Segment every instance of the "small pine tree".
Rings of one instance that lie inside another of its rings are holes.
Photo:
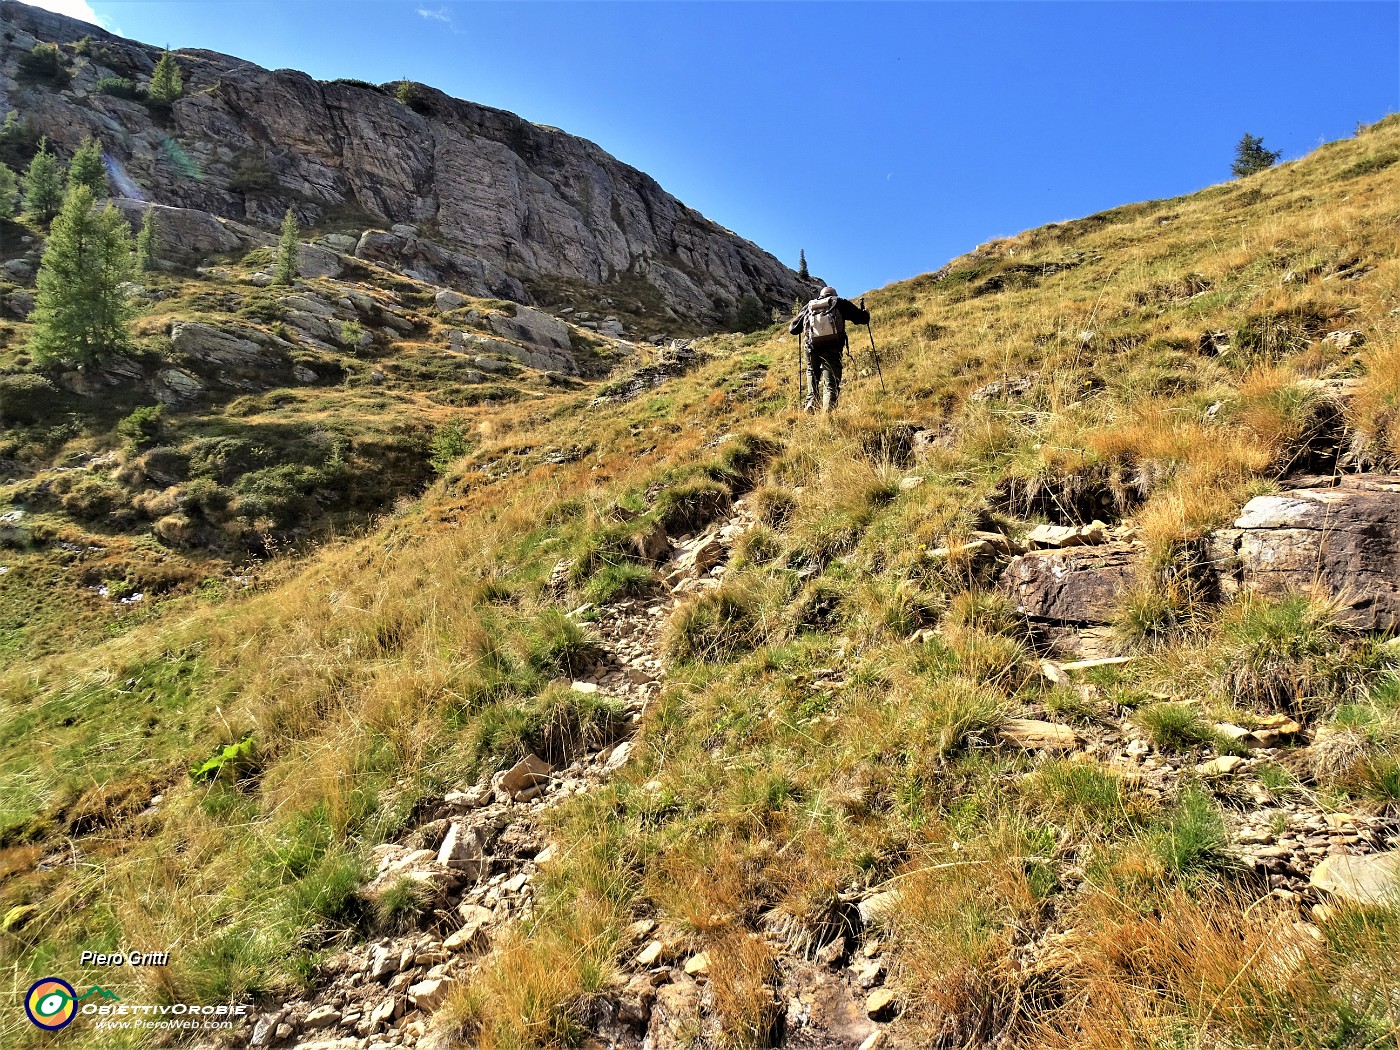
[[[141,272],[150,272],[154,267],[154,255],[156,236],[156,220],[153,208],[148,208],[145,213],[141,228],[136,238],[135,255],[136,268]]]
[[[281,235],[277,250],[273,275],[274,283],[281,285],[291,285],[299,275],[298,270],[299,237],[300,233],[299,224],[293,211],[289,208],[286,213],[281,228]]]
[[[47,241],[38,273],[32,332],[27,348],[41,366],[55,364],[93,366],[131,345],[130,324],[134,310],[124,285],[132,279],[132,245],[128,225],[112,205],[96,211],[94,194],[89,186],[77,185],[68,192]]]
[[[756,331],[766,327],[772,322],[768,312],[757,297],[751,294],[744,294],[737,303],[733,322],[733,326],[736,331],[748,333]]]
[[[0,221],[10,221],[15,217],[18,192],[18,181],[13,171],[6,165],[0,162]]]
[[[76,185],[86,185],[92,189],[95,197],[104,197],[109,195],[110,187],[101,144],[96,138],[89,137],[71,160],[68,172],[68,183],[70,188]]]
[[[180,68],[172,54],[166,51],[154,68],[147,94],[150,101],[158,105],[169,105],[183,95],[183,80]]]
[[[40,139],[38,152],[33,157],[24,177],[24,207],[27,214],[35,221],[45,224],[54,218],[63,204],[63,185],[62,174],[56,157],[48,151],[46,139]]]
[[[810,276],[808,265],[805,255],[805,250],[800,250],[800,256],[798,274],[801,279],[808,280]]]
[[[396,99],[403,105],[420,114],[426,114],[429,109],[428,101],[420,86],[415,82],[408,80],[404,80],[399,82],[395,92]]]
[[[1236,158],[1232,165],[1232,172],[1237,177],[1244,177],[1272,167],[1279,160],[1280,152],[1264,149],[1262,138],[1245,133],[1237,146]]]

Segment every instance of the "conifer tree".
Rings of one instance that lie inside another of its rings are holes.
[[[16,201],[18,194],[18,182],[14,173],[7,165],[0,163],[0,221],[8,221],[14,219],[16,212]]]
[[[27,348],[39,364],[95,365],[131,345],[130,322],[134,311],[124,286],[132,277],[132,243],[126,222],[110,203],[100,212],[94,208],[95,197],[90,187],[78,184],[68,192],[50,233],[38,273],[32,332]]]
[[[808,264],[805,255],[805,250],[800,249],[800,256],[798,274],[801,279],[806,280],[810,278]]]
[[[281,228],[281,236],[277,250],[273,278],[276,285],[291,285],[298,276],[299,224],[293,211],[289,208],[286,213]]]
[[[68,184],[70,188],[76,185],[85,185],[92,189],[95,197],[104,197],[109,195],[110,187],[101,144],[96,138],[91,137],[86,140],[70,162],[68,173]]]
[[[1237,177],[1244,177],[1272,167],[1279,160],[1280,152],[1264,149],[1262,138],[1245,133],[1237,146],[1236,158],[1232,165],[1232,172]]]
[[[183,95],[183,80],[180,68],[172,54],[166,51],[154,68],[147,94],[150,101],[159,105],[168,105]]]
[[[154,256],[156,229],[155,213],[153,208],[147,208],[136,240],[135,261],[137,269],[142,272],[150,272],[154,267]]]
[[[56,157],[48,151],[46,139],[41,139],[38,151],[34,156],[24,177],[24,209],[33,220],[47,224],[58,212],[63,202],[63,187],[62,174]]]

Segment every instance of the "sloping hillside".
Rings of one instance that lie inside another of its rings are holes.
[[[207,593],[118,638],[14,668],[0,677],[4,944],[17,992],[48,972],[86,988],[113,975],[76,965],[81,949],[171,950],[169,967],[124,973],[116,992],[135,1001],[252,1003],[250,1021],[211,1040],[229,1045],[694,1046],[1379,1046],[1397,1038],[1394,886],[1400,792],[1400,682],[1387,585],[1400,561],[1400,533],[1391,525],[1400,316],[1400,122],[1393,118],[1295,162],[1222,187],[1031,231],[869,296],[887,391],[856,369],[839,412],[816,420],[793,411],[795,344],[782,331],[712,338],[626,379],[492,408],[466,452],[414,507],[266,578],[252,594]],[[41,1045],[38,1031],[6,1017],[5,1045]],[[73,1045],[113,1045],[80,1018]],[[867,372],[863,331],[851,348]]]

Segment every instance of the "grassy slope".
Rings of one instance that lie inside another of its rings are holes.
[[[1357,377],[1346,422],[1371,463],[1389,465],[1397,453],[1400,164],[1400,124],[1395,121],[1243,182],[1028,233],[870,296],[890,394],[861,378],[834,420],[798,421],[787,411],[793,344],[783,336],[715,340],[713,364],[626,405],[590,409],[583,394],[483,413],[476,447],[419,506],[364,538],[338,542],[258,595],[204,602],[86,650],[29,662],[0,677],[6,846],[0,857],[0,905],[39,903],[40,916],[2,942],[19,984],[98,944],[180,948],[156,991],[170,996],[272,993],[300,979],[318,948],[364,932],[355,892],[368,848],[406,824],[417,801],[511,760],[561,701],[546,687],[578,640],[543,584],[558,558],[615,564],[625,535],[605,514],[616,501],[644,508],[649,488],[757,480],[772,526],[748,538],[721,592],[676,616],[674,650],[722,658],[680,665],[644,724],[642,758],[605,791],[572,804],[558,818],[565,859],[550,870],[537,923],[498,949],[484,978],[449,1004],[450,1017],[484,1046],[569,1042],[583,1001],[608,983],[628,921],[649,913],[681,944],[711,950],[718,1021],[736,1046],[756,1039],[771,1017],[762,975],[772,948],[746,934],[781,915],[787,930],[820,928],[838,895],[900,876],[906,904],[886,932],[891,970],[914,1030],[943,1026],[951,1043],[995,1033],[1063,1045],[1237,1044],[1369,1045],[1388,1031],[1395,916],[1343,915],[1306,967],[1244,970],[1275,938],[1284,910],[1255,905],[1229,863],[1216,801],[1199,790],[1161,801],[1101,763],[1041,763],[975,744],[1005,715],[1044,709],[1091,724],[1167,693],[1229,711],[1223,680],[1258,656],[1250,639],[1271,628],[1305,640],[1346,673],[1319,675],[1312,720],[1361,727],[1352,760],[1308,787],[1339,807],[1395,806],[1396,689],[1385,659],[1295,606],[1214,609],[1161,584],[1197,538],[1287,469],[1308,425],[1316,378]],[[1091,700],[1038,682],[1014,616],[970,574],[928,553],[989,520],[1008,528],[1116,498],[1149,544],[1143,591],[1125,601],[1124,644],[1149,653],[1129,671],[1101,673]],[[240,783],[193,787],[182,770],[252,730],[260,756]],[[898,455],[901,420],[945,430],[942,446],[916,467]],[[1020,966],[1024,945],[1074,930],[1063,951]],[[1365,348],[1341,352],[1317,340],[1334,327],[1364,330]],[[1004,398],[969,399],[990,381],[1026,378],[1025,389]],[[1203,334],[1232,332],[1230,355],[1202,353]],[[916,646],[903,640],[922,625],[941,626],[940,639]],[[576,463],[550,463],[549,449],[584,447]],[[166,797],[154,814],[138,815],[157,790]]]

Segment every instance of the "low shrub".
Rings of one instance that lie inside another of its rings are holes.
[[[753,586],[734,581],[726,581],[718,588],[711,590],[684,604],[673,615],[665,644],[668,653],[676,660],[705,662],[729,659],[760,644],[765,633],[760,596]]]
[[[1136,712],[1135,722],[1159,750],[1166,752],[1184,750],[1200,745],[1210,743],[1214,740],[1214,730],[1193,707],[1184,704],[1165,702],[1150,705]]]
[[[126,77],[114,76],[107,76],[99,79],[96,86],[98,93],[135,101],[142,101],[145,97],[145,93],[137,83]]]
[[[668,533],[675,535],[692,532],[707,525],[728,511],[732,504],[732,492],[726,484],[712,480],[697,480],[677,484],[665,490],[659,497],[655,510],[656,517]]]

